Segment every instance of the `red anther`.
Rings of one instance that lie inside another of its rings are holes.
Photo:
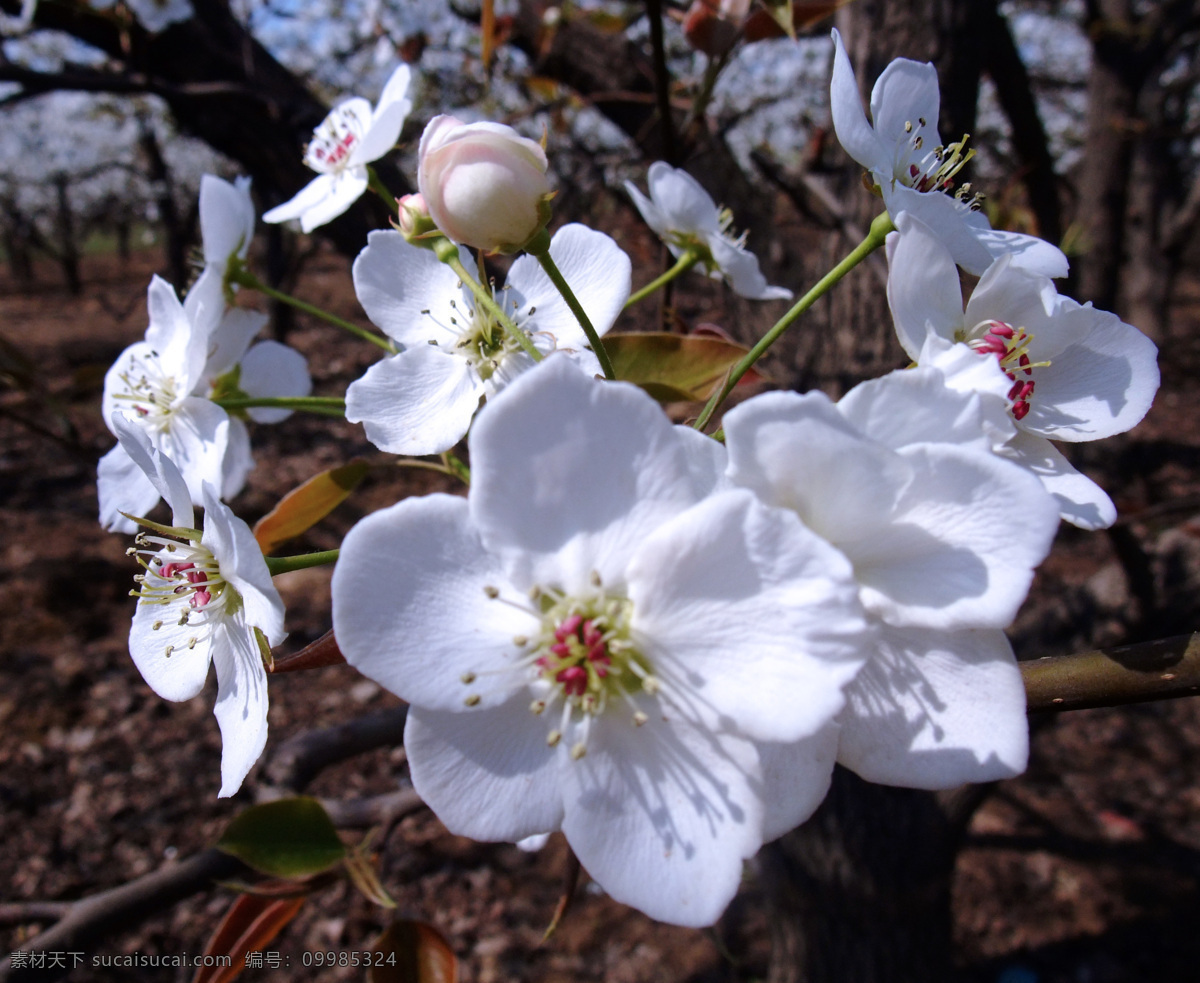
[[[189,602],[191,607],[196,608],[201,608],[207,605],[211,600],[211,595],[209,591],[201,589],[194,592]]]
[[[535,664],[542,670],[544,671],[550,667],[550,660],[545,656],[541,656],[535,660]]]
[[[582,638],[583,644],[590,649],[596,646],[602,642],[603,633],[596,629],[593,621],[589,620],[583,624]]]
[[[343,147],[348,148],[352,146],[356,142],[356,138],[354,134],[348,132],[341,141]]]
[[[561,642],[565,641],[568,637],[576,634],[583,622],[583,617],[575,613],[563,621],[555,631],[555,637],[557,641]]]
[[[606,665],[612,664],[606,647],[602,641],[590,648],[587,655],[587,659],[593,663],[600,663]]]
[[[1016,402],[1012,408],[1013,416],[1018,420],[1023,419],[1028,413],[1030,409],[1030,404],[1027,402]]]
[[[194,563],[190,562],[176,563],[172,562],[163,565],[159,573],[165,579],[171,579],[177,573],[194,568]]]
[[[917,178],[920,173],[919,167],[915,164],[910,164],[910,177]]]
[[[1020,366],[1025,369],[1026,374],[1031,374],[1030,359],[1027,354],[1022,354],[1018,360]]]
[[[1034,382],[1031,381],[1020,384],[1020,392],[1016,399],[1023,401],[1027,401],[1032,394],[1035,386]]]
[[[565,642],[560,642],[550,647],[550,651],[561,659],[565,659],[569,657],[570,651],[568,644]]]
[[[990,322],[989,333],[1007,339],[1011,339],[1014,335],[1013,329],[1005,323],[996,321]]]
[[[588,676],[586,669],[580,666],[571,666],[557,673],[555,678],[563,687],[566,694],[572,696],[580,696],[586,691]]]
[[[1010,389],[1008,393],[1007,398],[1011,401],[1017,400],[1022,389],[1023,384],[1017,381]]]
[[[194,570],[187,573],[186,577],[190,583],[203,583],[207,582],[207,575],[201,570]]]

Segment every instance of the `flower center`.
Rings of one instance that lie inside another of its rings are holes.
[[[429,308],[420,312],[429,317],[440,330],[453,336],[448,350],[467,359],[476,370],[482,380],[487,381],[501,371],[507,357],[522,349],[520,343],[506,331],[503,325],[481,305],[463,304],[452,298],[449,303],[451,312],[445,324]],[[557,348],[556,340],[550,332],[532,330],[529,321],[538,309],[534,305],[522,312],[518,301],[509,299],[509,286],[497,292],[493,282],[491,290],[496,303],[502,307],[516,326],[529,333],[538,349],[548,354]],[[446,345],[434,337],[430,342],[446,349]]]
[[[968,333],[955,340],[964,340],[972,350],[984,355],[995,355],[1001,368],[1014,384],[1007,395],[1012,404],[1011,411],[1016,420],[1022,420],[1030,411],[1030,400],[1034,392],[1035,382],[1032,377],[1034,368],[1048,366],[1051,362],[1045,361],[1035,363],[1030,360],[1028,349],[1033,339],[1024,328],[1014,328],[1006,323],[989,319],[977,325]]]
[[[975,154],[975,150],[966,148],[970,134],[965,134],[959,141],[946,145],[938,144],[929,150],[925,149],[928,124],[925,118],[918,118],[917,122],[905,121],[906,136],[898,143],[894,168],[895,179],[920,192],[942,191],[949,192],[954,186],[954,178]],[[956,199],[964,202],[973,210],[979,210],[985,197],[978,193],[972,194],[970,183],[964,183],[953,193]],[[936,132],[931,135],[936,140]]]
[[[233,612],[241,602],[240,594],[222,577],[218,562],[210,550],[200,542],[188,539],[185,533],[196,531],[161,527],[156,528],[180,537],[180,542],[168,537],[139,532],[127,554],[136,557],[144,572],[133,578],[139,587],[129,593],[139,598],[139,603],[161,606],[163,616],[152,623],[152,629],[159,630],[165,623],[174,622],[177,626],[194,625],[198,633],[188,638],[186,648],[191,649],[208,636],[216,620]],[[169,658],[177,646],[167,645],[164,654]]]
[[[304,162],[312,169],[320,173],[333,173],[343,170],[370,123],[370,118],[362,119],[359,107],[353,104],[335,107],[314,131],[313,136],[305,151]]]
[[[149,357],[131,356],[129,368],[118,376],[126,389],[113,393],[115,399],[130,402],[138,418],[147,429],[163,432],[170,428],[169,419],[176,401],[183,393],[179,392],[179,385],[175,377],[164,372],[157,352],[151,352]]]
[[[626,707],[634,725],[640,727],[650,719],[637,700],[642,696],[657,697],[662,685],[636,641],[632,601],[620,594],[600,589],[598,576],[592,576],[597,592],[584,596],[571,596],[552,588],[535,588],[530,594],[534,610],[519,604],[539,621],[536,633],[513,639],[520,653],[514,666],[499,672],[506,674],[518,669],[535,695],[529,710],[539,716],[557,707],[557,722],[547,734],[547,744],[557,746],[571,733],[571,758],[578,759],[585,755],[591,722],[617,703]],[[475,692],[464,699],[466,706],[476,706],[481,699]],[[460,677],[465,685],[475,684],[477,675],[469,672]],[[499,600],[499,591],[489,587],[488,596]]]

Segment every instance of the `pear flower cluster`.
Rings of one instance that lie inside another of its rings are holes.
[[[1157,350],[1134,326],[1057,293],[1067,260],[1048,242],[991,229],[966,185],[955,187],[966,145],[937,145],[938,86],[931,66],[899,59],[877,80],[867,121],[842,41],[834,31],[833,116],[838,136],[878,189],[889,215],[887,296],[900,345],[913,364],[859,385],[835,401],[822,393],[762,392],[725,413],[720,439],[671,422],[648,392],[613,378],[600,347],[632,295],[632,262],[612,237],[574,222],[546,235],[551,187],[544,147],[507,126],[436,116],[420,141],[419,193],[400,200],[396,229],[373,231],[353,267],[354,290],[388,351],[345,391],[345,415],[382,454],[452,457],[466,438],[469,491],[406,498],[363,518],[344,539],[332,580],[333,628],[346,662],[410,704],[404,741],[412,785],[453,833],[534,848],[557,831],[604,891],[660,920],[693,927],[714,923],[739,888],[746,860],[818,809],[837,763],[872,781],[928,790],[1001,779],[1023,771],[1028,753],[1024,684],[1005,632],[1025,599],[1062,520],[1093,530],[1115,521],[1113,502],[1054,446],[1128,431],[1148,411],[1158,385]],[[101,521],[111,529],[139,526],[139,600],[129,647],[149,685],[169,700],[192,697],[215,662],[223,739],[222,796],[236,790],[266,741],[264,649],[282,639],[283,610],[253,536],[220,500],[239,491],[251,465],[244,421],[218,405],[223,398],[262,395],[251,420],[286,416],[270,399],[309,393],[302,358],[270,342],[248,347],[263,318],[232,304],[255,220],[246,187],[208,179],[200,192],[206,268],[182,304],[164,281],[151,283],[148,335],[123,353],[105,383],[105,417],[121,442],[100,464]],[[696,179],[661,162],[648,169],[649,198],[627,183],[634,204],[672,252],[751,299],[784,299]],[[300,217],[306,231],[346,209],[368,181],[365,164],[390,148],[409,106],[407,69],[396,72],[376,107],[354,99],[331,112],[305,158],[322,176],[266,220]],[[458,244],[518,255],[501,287]],[[142,518],[162,496],[174,512],[170,528]],[[964,301],[959,268],[981,278]],[[206,507],[204,532],[192,528],[192,503]]]

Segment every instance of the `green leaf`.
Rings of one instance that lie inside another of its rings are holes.
[[[220,841],[216,844],[217,848],[236,857],[254,869],[269,876],[289,878],[303,877],[323,871],[344,858],[346,849],[327,813],[317,800],[310,797],[294,797],[248,808],[230,823]]]
[[[610,356],[618,379],[636,384],[660,402],[707,399],[729,369],[748,353],[747,348],[719,337],[655,333],[612,333],[604,336],[603,343]]]
[[[368,971],[368,983],[455,983],[458,979],[458,966],[456,957],[443,936],[432,926],[423,922],[398,920],[392,923],[374,944],[373,949],[381,958]]]
[[[272,511],[263,516],[255,526],[253,532],[264,554],[271,554],[281,543],[302,534],[326,516],[347,498],[371,469],[366,461],[356,460],[348,464],[319,473],[284,496]]]

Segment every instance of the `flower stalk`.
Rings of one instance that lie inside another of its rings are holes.
[[[887,235],[896,229],[885,211],[874,219],[864,240],[796,302],[793,306],[730,371],[720,388],[713,393],[694,425],[699,430],[703,429],[740,379],[784,332],[849,272],[885,243]]]
[[[236,397],[231,396],[212,400],[227,411],[255,408],[271,408],[301,411],[338,418],[343,418],[345,414],[345,399],[336,397]]]
[[[234,268],[232,263],[228,277],[231,282],[256,290],[271,298],[323,320],[379,347],[392,355],[397,351],[391,341],[307,302],[271,287],[263,282],[254,274],[242,265]]]
[[[625,310],[649,296],[693,267],[701,258],[700,252],[693,247],[685,250],[672,267],[657,278],[631,295],[625,304]]]
[[[264,557],[269,571],[272,577],[285,573],[335,563],[339,555],[340,550],[334,549],[284,557]]]
[[[550,255],[551,238],[544,229],[524,248],[536,258],[568,305],[587,337],[590,345],[600,364],[607,380],[615,380],[616,374],[611,361],[600,337],[578,300]]]

